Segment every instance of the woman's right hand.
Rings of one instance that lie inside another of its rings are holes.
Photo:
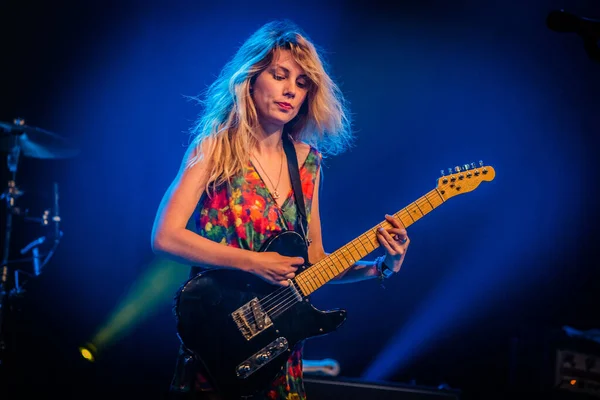
[[[269,283],[281,286],[288,286],[289,284],[288,280],[294,278],[298,267],[304,264],[304,259],[301,257],[290,257],[281,255],[275,252],[253,252],[250,262],[248,266],[248,271],[258,276]]]

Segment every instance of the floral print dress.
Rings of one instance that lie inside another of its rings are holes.
[[[221,244],[254,251],[259,251],[264,242],[271,237],[285,230],[294,230],[298,217],[295,199],[291,189],[281,207],[278,206],[261,177],[253,165],[249,163],[245,172],[241,172],[231,179],[231,185],[223,185],[210,197],[205,194],[200,200],[194,219],[196,231],[202,236]],[[278,400],[306,400],[302,379],[302,359],[303,343],[299,343],[293,350],[286,364],[285,372],[280,373],[265,392],[265,399]],[[206,392],[212,390],[199,365],[184,349],[180,347],[175,373],[171,385],[171,391],[180,392]],[[307,218],[310,222],[312,200],[315,188],[315,182],[321,166],[322,155],[312,146],[299,171],[302,189],[304,195]],[[193,267],[192,274],[196,274],[199,270]]]

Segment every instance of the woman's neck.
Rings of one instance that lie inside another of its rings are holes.
[[[256,144],[256,149],[254,150],[257,154],[262,155],[277,154],[281,152],[282,146],[282,129],[279,129],[268,132],[261,128],[258,133],[258,140]]]

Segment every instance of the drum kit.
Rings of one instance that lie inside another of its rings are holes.
[[[8,168],[8,180],[6,188],[0,195],[0,200],[4,201],[4,236],[0,275],[0,365],[2,365],[8,346],[5,333],[6,323],[6,317],[11,307],[10,298],[22,294],[23,290],[22,285],[24,279],[34,278],[40,275],[43,269],[54,253],[61,239],[58,183],[53,184],[53,204],[43,210],[39,216],[31,216],[29,210],[21,207],[17,204],[19,199],[24,193],[16,183],[18,165],[21,157],[50,160],[70,158],[78,155],[79,150],[63,137],[39,128],[26,125],[23,119],[16,119],[11,123],[0,121],[0,153],[5,156]],[[47,234],[35,239],[20,250],[18,258],[11,257],[11,235],[13,231],[13,223],[18,220],[26,222],[33,222],[42,226],[44,230],[48,230]],[[48,249],[42,252],[41,248]]]

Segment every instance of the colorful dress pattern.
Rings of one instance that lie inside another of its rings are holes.
[[[289,191],[281,207],[278,206],[255,167],[250,162],[246,171],[231,178],[231,185],[223,185],[211,196],[204,195],[201,199],[194,217],[197,232],[202,236],[221,244],[259,252],[263,243],[271,237],[285,230],[294,230],[298,217],[293,190]],[[292,351],[286,365],[285,372],[280,373],[266,391],[264,399],[277,400],[305,400],[306,397],[302,381],[302,359],[303,343],[299,343]],[[174,377],[170,387],[172,391],[184,392],[211,391],[210,385],[203,375],[200,367],[184,349],[180,348]],[[304,196],[307,219],[310,220],[316,178],[321,166],[322,155],[312,146],[306,158],[299,170],[302,189]]]

